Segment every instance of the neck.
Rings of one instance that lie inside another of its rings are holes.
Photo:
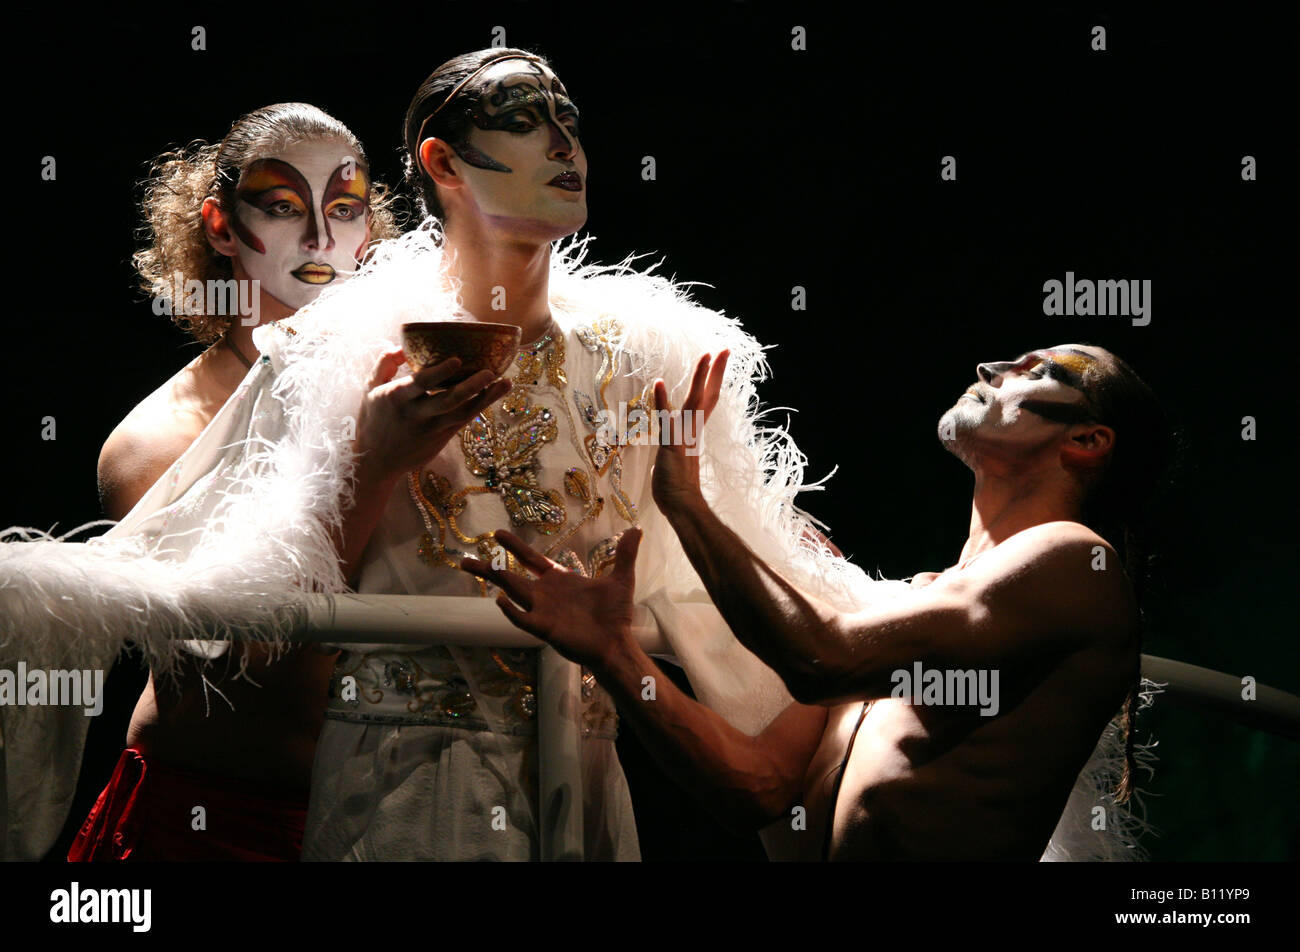
[[[258,350],[253,341],[252,332],[255,326],[246,326],[235,316],[225,334],[226,347],[232,347],[247,360],[251,363],[256,362],[260,355]]]
[[[976,484],[973,498],[969,534],[961,552],[960,563],[965,562],[991,549],[1013,535],[1036,525],[1054,521],[1080,521],[1081,513],[1073,498],[1074,488],[1067,474],[1058,469],[1037,472],[989,473],[976,468]]]
[[[262,289],[259,284],[258,307],[256,315],[246,315],[234,316],[225,334],[226,340],[236,348],[238,352],[251,362],[255,362],[261,354],[253,342],[253,332],[256,327],[290,317],[295,311]],[[249,278],[237,259],[232,262],[233,275],[242,288]]]
[[[549,281],[551,251],[549,242],[538,243],[497,237],[471,225],[462,225],[454,218],[448,222],[445,232],[446,249],[449,257],[448,276],[460,282],[460,297],[463,308],[478,321],[509,324],[520,327],[522,341],[528,342],[540,336],[550,324]]]
[[[261,355],[253,340],[253,331],[258,326],[288,317],[296,312],[262,290],[259,295],[257,321],[245,324],[246,317],[233,316],[223,337],[205,351],[195,368],[201,379],[231,393],[249,370],[245,363],[255,364]],[[247,280],[247,276],[236,263],[234,271],[237,279]]]

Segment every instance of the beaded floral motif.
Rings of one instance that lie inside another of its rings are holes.
[[[510,394],[500,406],[500,413],[511,419],[500,419],[492,409],[485,409],[460,433],[467,466],[474,475],[483,478],[486,489],[500,495],[512,523],[516,526],[531,525],[539,532],[546,535],[555,533],[568,519],[563,500],[557,491],[544,489],[539,485],[537,455],[544,444],[556,440],[558,429],[554,413],[544,406],[533,406],[527,394]]]
[[[563,340],[559,334],[553,331],[544,335],[531,345],[521,349],[516,359],[519,369],[515,379],[519,382],[530,382],[534,385],[538,385],[544,376],[555,389],[562,389],[568,384],[564,368],[566,352]]]

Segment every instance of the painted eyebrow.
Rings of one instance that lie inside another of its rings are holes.
[[[1081,379],[1070,371],[1052,359],[1047,351],[1035,351],[1024,353],[1011,362],[1013,369],[1019,368],[1032,358],[1046,365],[1048,377],[1055,379],[1075,389],[1080,389]],[[1091,355],[1072,349],[1063,352],[1075,353],[1081,356],[1091,357]]]
[[[1048,368],[1047,375],[1075,389],[1081,389],[1082,378],[1054,360],[1047,354],[1036,355]],[[1069,351],[1073,353],[1080,353],[1075,351]],[[1080,355],[1089,356],[1084,354]]]
[[[547,97],[545,91],[541,89],[524,79],[501,87],[501,93],[508,93],[507,101],[502,104],[502,109],[523,105],[545,104]]]

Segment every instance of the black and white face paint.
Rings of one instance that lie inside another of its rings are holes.
[[[457,170],[467,181],[471,196],[480,211],[489,218],[539,224],[564,234],[577,230],[586,220],[587,158],[579,139],[578,112],[561,82],[549,68],[522,58],[509,58],[488,67],[475,81],[476,96],[465,112],[472,125],[464,141],[449,143],[462,164]]]
[[[1068,345],[1031,352],[1010,361],[983,363],[977,367],[978,382],[970,387],[940,419],[940,435],[963,459],[976,444],[1013,451],[1018,447],[1028,449],[1056,435],[1059,425],[1091,421],[1094,411],[1082,387],[1084,376],[1098,362],[1099,356],[1082,347]]]

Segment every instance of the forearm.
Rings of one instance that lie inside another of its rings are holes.
[[[752,738],[733,727],[718,714],[684,694],[630,637],[624,646],[592,668],[599,683],[611,694],[624,720],[630,724],[656,761],[728,828],[738,833],[752,832],[772,821],[800,796],[804,769],[822,729],[819,724],[814,732],[805,731],[807,743],[786,743],[783,737],[768,738],[767,733]]]
[[[401,477],[397,475],[379,473],[366,464],[364,457],[358,461],[354,482],[353,504],[344,512],[341,528],[335,531],[335,543],[344,577],[348,585],[353,585],[360,568],[361,557],[381,517],[390,497]]]
[[[805,684],[819,679],[844,650],[838,633],[840,612],[795,588],[749,549],[742,539],[719,519],[701,498],[691,504],[675,506],[665,512],[713,601],[737,638],[782,677],[795,696],[801,698]]]

